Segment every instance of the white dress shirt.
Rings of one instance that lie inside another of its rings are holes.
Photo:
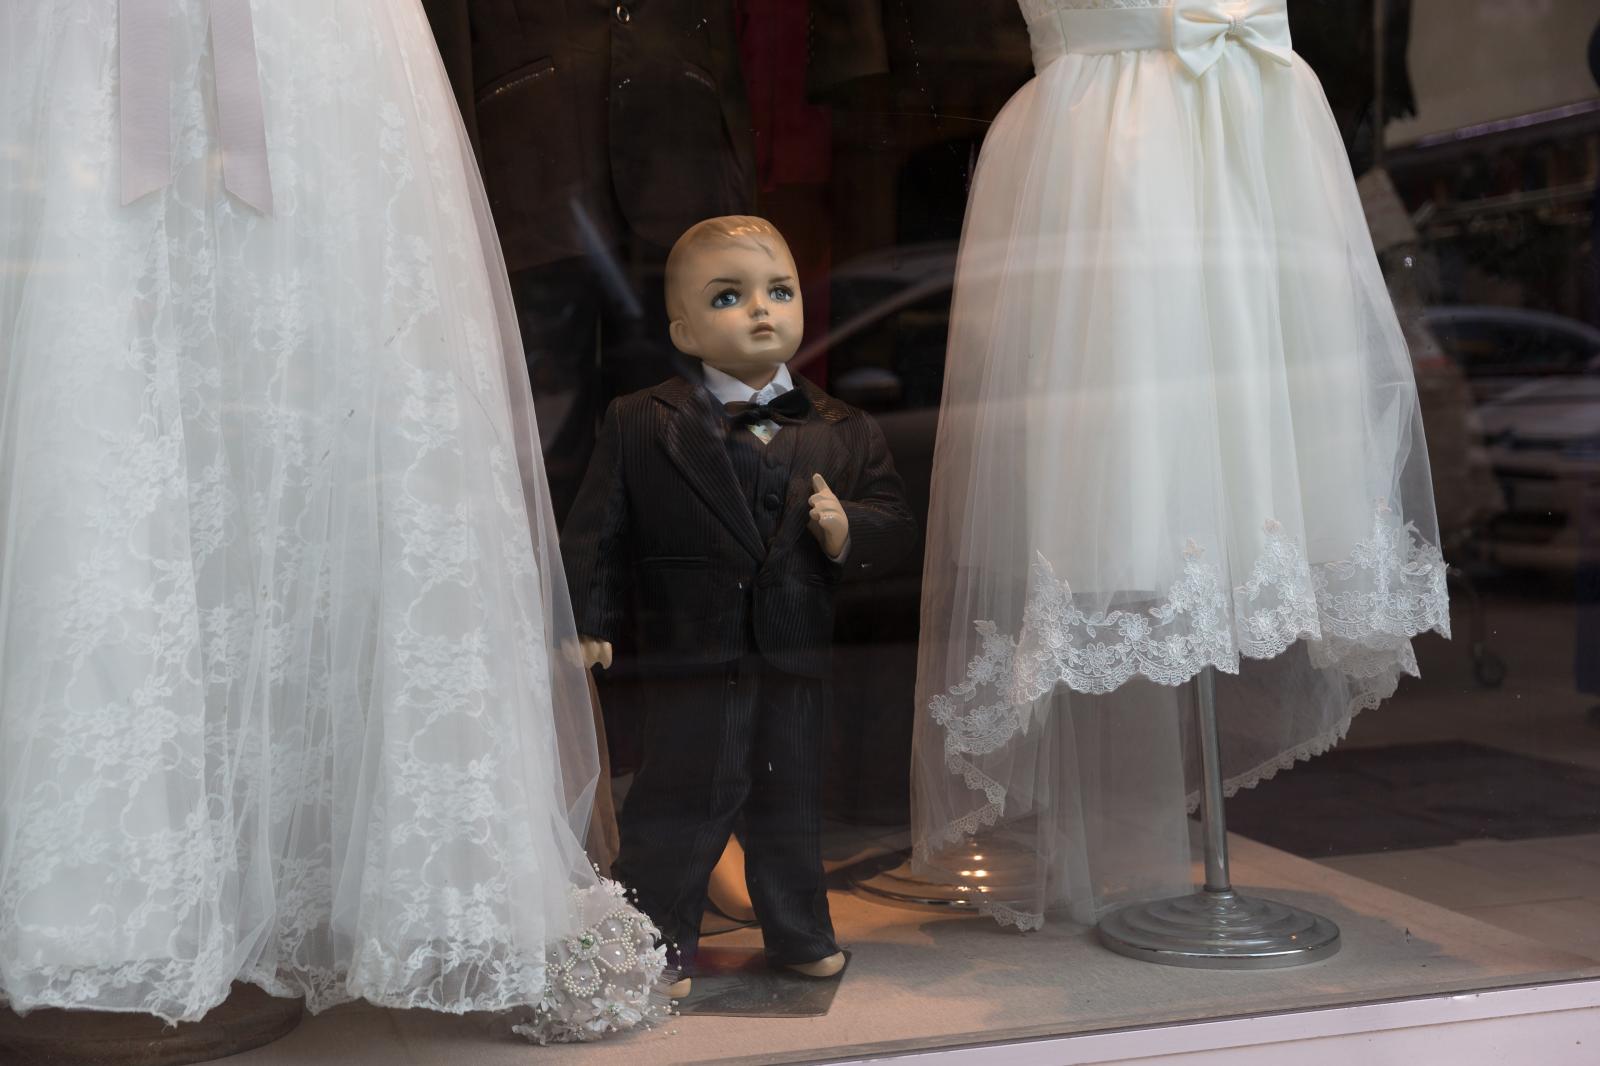
[[[705,385],[717,401],[722,404],[745,402],[760,404],[767,403],[795,388],[789,369],[786,364],[780,364],[772,381],[761,390],[753,390],[747,384],[709,365],[703,365]],[[765,445],[773,439],[781,426],[775,421],[769,420],[750,424],[747,428]]]

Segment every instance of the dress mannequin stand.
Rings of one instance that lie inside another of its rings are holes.
[[[1319,961],[1335,954],[1340,948],[1340,930],[1327,918],[1273,901],[1242,896],[1233,890],[1230,877],[1215,701],[1214,668],[1207,668],[1190,683],[1195,694],[1197,735],[1201,748],[1203,774],[1201,800],[1206,882],[1199,892],[1179,897],[1129,905],[1110,913],[1097,927],[1102,944],[1115,952],[1144,961],[1183,967],[1250,970],[1290,967]]]
[[[254,986],[236,984],[231,996],[199,1021],[171,1026],[153,1015],[71,1010],[41,1009],[22,1016],[0,1008],[0,1061],[10,1066],[59,1066],[70,1063],[92,1063],[96,1066],[172,1066],[209,1061],[264,1046],[290,1034],[299,1024],[304,1013],[302,1000],[272,997]]]
[[[982,905],[997,923],[1039,929],[1051,910],[1098,922],[1107,947],[1158,964],[1245,969],[1303,964],[1336,951],[1339,933],[1326,919],[1235,893],[1229,875],[1222,797],[1335,747],[1357,713],[1378,708],[1419,672],[1413,640],[1451,633],[1450,605],[1413,358],[1378,261],[1346,149],[1313,71],[1295,54],[1285,0],[1020,0],[1036,71],[989,127],[973,177],[955,276],[925,555],[912,835],[918,867],[958,874],[968,866],[972,838],[1010,842],[1038,857],[1033,887]],[[1203,771],[1205,886],[1192,895],[1188,810],[1197,760]],[[1184,716],[1193,690],[1199,729]]]

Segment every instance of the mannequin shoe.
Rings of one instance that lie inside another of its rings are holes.
[[[684,977],[668,986],[664,993],[672,1000],[681,1000],[689,995],[692,985],[692,980],[688,977]]]
[[[817,978],[828,978],[838,975],[846,966],[846,957],[843,952],[837,952],[821,959],[809,963],[789,964],[787,968],[806,977]]]

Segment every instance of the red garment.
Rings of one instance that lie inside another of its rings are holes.
[[[806,97],[809,7],[805,0],[737,0],[736,13],[739,43],[755,134],[758,184],[763,192],[781,185],[826,183],[831,175],[831,122],[828,109],[810,104]]]
[[[831,118],[828,109],[808,103],[806,95],[810,6],[803,0],[738,0],[735,9],[740,51],[751,110],[755,148],[758,197],[761,212],[785,234],[799,270],[805,301],[806,354],[795,368],[820,385],[827,385],[827,358],[820,344],[826,339],[829,316],[829,277],[831,265],[831,216],[827,204],[827,190],[832,171]]]

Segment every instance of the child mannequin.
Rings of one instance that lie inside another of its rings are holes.
[[[562,542],[587,662],[609,667],[629,594],[637,625],[624,646],[658,670],[646,714],[644,761],[620,814],[621,850],[614,868],[677,949],[684,974],[691,973],[708,880],[738,819],[743,816],[747,880],[770,962],[816,978],[833,976],[845,965],[829,917],[820,848],[821,760],[825,743],[835,588],[840,580],[889,569],[907,558],[917,533],[881,432],[869,417],[788,372],[802,337],[802,301],[793,260],[781,235],[763,219],[732,215],[699,223],[678,240],[667,261],[666,292],[672,343],[702,367],[612,404]]]

